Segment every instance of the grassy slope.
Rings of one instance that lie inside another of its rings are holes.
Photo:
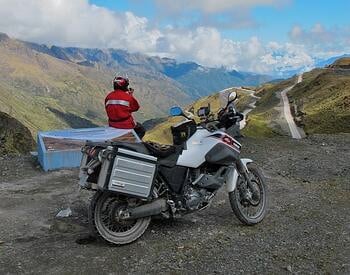
[[[350,69],[350,57],[345,57],[341,58],[335,61],[330,67],[337,68],[345,68]]]
[[[0,47],[1,70],[0,83],[0,91],[1,95],[0,106],[3,111],[10,113],[26,125],[33,133],[40,129],[42,130],[51,129],[59,127],[69,127],[69,125],[47,109],[49,107],[56,109],[62,112],[69,113],[91,120],[97,124],[104,123],[103,112],[103,104],[104,92],[107,88],[102,82],[106,77],[101,75],[101,82],[96,82],[92,79],[86,76],[91,69],[64,62],[43,54],[37,53],[26,48],[19,42],[10,40],[8,43],[2,43]],[[89,112],[90,117],[86,117]]]
[[[301,118],[304,129],[308,134],[319,133],[329,133],[350,132],[350,71],[338,71],[330,69],[323,69],[321,70],[315,70],[304,74],[304,81],[296,86],[289,94],[291,101],[296,103],[298,107],[304,114]]]
[[[34,141],[28,128],[27,128],[17,120],[5,113],[0,112],[0,155],[4,154],[23,153],[27,153],[33,149],[34,145]]]
[[[59,128],[66,128],[72,126],[61,116],[56,116],[57,113],[65,113],[72,117],[80,117],[86,122],[101,125],[106,124],[106,117],[103,104],[106,94],[111,88],[111,80],[115,72],[109,69],[87,67],[64,61],[28,48],[19,41],[9,39],[0,41],[0,111],[6,112],[20,121],[29,128],[33,135],[39,130],[45,130]],[[156,79],[147,79],[141,74],[134,74],[132,78],[132,84],[136,91],[135,93],[141,103],[142,107],[136,116],[141,121],[148,118],[162,116],[171,105],[185,104],[189,99],[187,95],[169,81]],[[51,112],[50,108],[57,110],[59,112]]]

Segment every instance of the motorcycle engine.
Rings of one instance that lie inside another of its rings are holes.
[[[202,209],[208,206],[211,200],[214,196],[215,195],[215,191],[213,190],[209,190],[200,186],[196,185],[196,181],[200,178],[202,173],[205,172],[198,169],[194,169],[196,170],[192,170],[190,174],[189,181],[185,186],[184,191],[184,204],[187,210],[193,211],[196,210]]]
[[[201,209],[209,205],[210,200],[213,196],[213,193],[210,192],[205,189],[198,189],[188,186],[190,187],[187,187],[184,195],[186,208],[189,210],[196,210]]]

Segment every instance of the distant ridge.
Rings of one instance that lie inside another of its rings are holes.
[[[124,50],[116,49],[106,49],[67,47],[47,46],[29,42],[22,42],[33,50],[44,53],[56,58],[78,64],[79,65],[91,67],[98,67],[103,66],[116,71],[128,73],[136,72],[141,75],[148,77],[154,77],[154,75],[166,77],[175,82],[179,88],[186,92],[191,99],[196,99],[213,93],[228,87],[246,85],[248,86],[257,85],[273,79],[272,76],[235,71],[222,68],[211,68],[200,65],[194,62],[178,62],[174,59],[168,58],[162,58],[155,56],[148,56],[138,53],[130,53]]]

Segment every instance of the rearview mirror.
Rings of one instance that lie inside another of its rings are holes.
[[[170,112],[169,112],[171,116],[178,116],[183,115],[183,112],[181,108],[177,106],[172,107],[170,108]]]
[[[230,103],[236,100],[237,98],[237,93],[234,91],[232,92],[228,95],[228,102]]]

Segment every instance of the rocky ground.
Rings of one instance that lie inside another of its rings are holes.
[[[242,142],[245,147],[244,155],[256,160],[262,167],[267,178],[270,194],[269,214],[261,224],[251,227],[243,226],[235,217],[231,211],[227,196],[223,191],[219,194],[210,208],[205,211],[192,214],[175,221],[155,220],[142,238],[134,243],[126,246],[111,246],[101,241],[97,241],[84,245],[79,245],[75,241],[80,235],[88,232],[86,209],[89,192],[77,190],[77,170],[69,170],[44,173],[30,157],[2,157],[0,163],[0,274],[30,273],[37,274],[62,274],[85,273],[90,274],[156,273],[165,272],[174,274],[191,273],[238,273],[273,274],[296,273],[302,274],[315,273],[350,274],[350,134],[343,135],[315,136],[296,141],[286,137],[261,140],[245,139]],[[73,213],[72,217],[59,219],[55,217],[58,211],[71,207]]]

